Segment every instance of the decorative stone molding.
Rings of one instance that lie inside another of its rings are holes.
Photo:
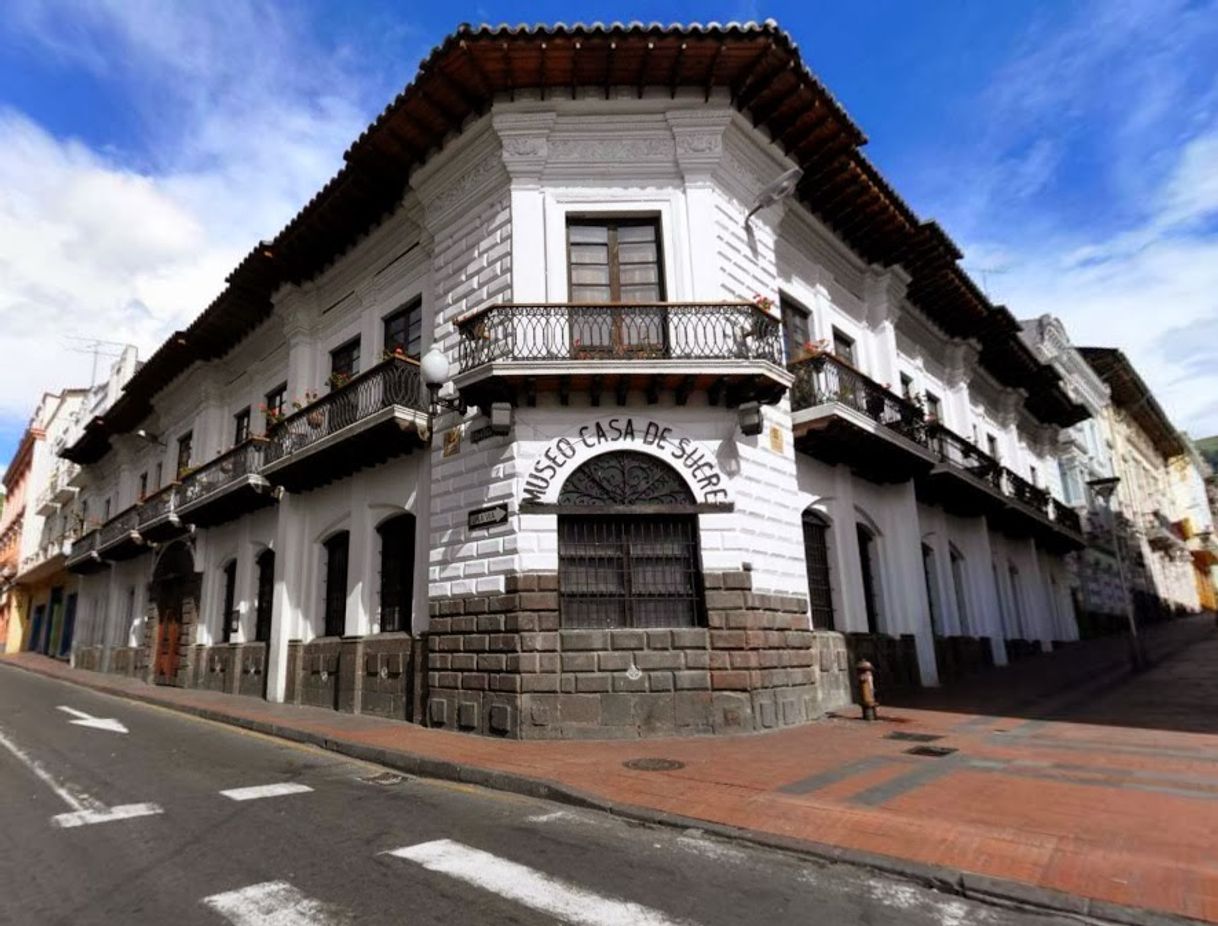
[[[863,278],[863,295],[868,326],[874,329],[886,322],[895,325],[902,314],[902,307],[911,277],[900,267],[885,268],[873,266],[868,269]]]
[[[538,182],[550,155],[549,135],[557,119],[556,113],[551,112],[537,113],[511,113],[495,114],[492,118],[492,127],[501,140],[503,164],[514,183],[518,181]]]
[[[548,144],[552,159],[556,162],[611,162],[626,163],[673,158],[675,154],[673,140],[660,137],[617,138],[598,136],[594,137],[567,137],[555,139]]]
[[[1018,419],[1020,411],[1026,401],[1028,394],[1026,390],[1019,388],[1005,388],[1000,391],[996,412],[996,418],[1000,426],[1004,428],[1009,428],[1015,425]]]
[[[951,388],[957,388],[969,383],[978,367],[981,350],[980,342],[970,339],[953,339],[947,346],[945,353],[947,385]]]

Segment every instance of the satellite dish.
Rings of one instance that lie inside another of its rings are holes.
[[[745,218],[746,225],[755,213],[779,201],[787,198],[793,194],[803,174],[801,168],[792,168],[781,175],[762,189],[757,196],[753,206]]]

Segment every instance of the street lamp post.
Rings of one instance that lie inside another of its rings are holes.
[[[1111,515],[1110,530],[1114,553],[1117,562],[1118,574],[1124,597],[1129,634],[1129,648],[1132,667],[1135,672],[1143,670],[1148,667],[1148,660],[1137,629],[1135,609],[1126,573],[1120,540],[1116,527],[1115,513],[1112,507],[1112,499],[1120,481],[1119,477],[1112,477],[1090,480],[1086,483],[1103,502]]]

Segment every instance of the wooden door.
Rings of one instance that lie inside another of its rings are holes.
[[[155,661],[155,676],[157,684],[176,684],[179,653],[179,642],[181,626],[178,609],[174,607],[162,609],[158,625]]]

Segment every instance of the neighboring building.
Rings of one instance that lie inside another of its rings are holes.
[[[1022,321],[1023,337],[1037,356],[1057,370],[1068,393],[1086,409],[1089,417],[1061,432],[1058,448],[1058,466],[1063,498],[1081,517],[1086,528],[1087,548],[1074,555],[1072,565],[1077,581],[1080,618],[1087,630],[1098,633],[1125,626],[1127,603],[1113,546],[1113,514],[1087,486],[1090,481],[1113,477],[1114,470],[1108,436],[1104,426],[1104,413],[1111,400],[1109,388],[1072,344],[1061,320],[1048,315]]]
[[[1126,550],[1132,588],[1140,616],[1147,619],[1171,611],[1197,611],[1200,605],[1191,554],[1179,523],[1188,513],[1179,506],[1179,496],[1173,489],[1173,461],[1186,454],[1186,443],[1128,359],[1118,349],[1085,347],[1078,350],[1109,387],[1112,399],[1102,418],[1107,431],[1116,475],[1121,479],[1118,488],[1118,530]]]
[[[1215,567],[1218,563],[1218,545],[1214,538],[1215,520],[1207,486],[1215,473],[1188,435],[1180,432],[1185,452],[1171,461],[1170,473],[1175,515],[1179,516],[1175,524],[1176,531],[1185,540],[1191,560],[1199,607],[1209,610],[1218,610],[1218,596],[1215,589]]]
[[[201,317],[157,350],[112,408],[63,452],[86,472],[76,506],[104,522],[75,543],[67,566],[80,576],[76,662],[169,684],[201,686],[524,738],[738,731],[799,723],[849,701],[854,656],[874,658],[887,690],[979,669],[1077,636],[1064,555],[1084,545],[1079,517],[1061,498],[1057,433],[1087,416],[1020,339],[1018,322],[971,283],[948,236],[912,213],[858,150],[863,135],[803,66],[789,36],[769,24],[725,27],[462,28],[433,52],[415,80],[349,150],[343,170],[276,238],[251,251]],[[453,363],[435,418],[417,359],[434,346]],[[792,197],[766,205],[764,195],[795,166],[804,171]]]
[[[41,439],[41,434],[32,424],[26,428],[4,474],[5,504],[0,514],[0,629],[5,653],[19,650],[27,630],[26,613],[23,608],[23,602],[15,583],[20,564],[24,521],[28,500],[30,471],[35,443]]]

